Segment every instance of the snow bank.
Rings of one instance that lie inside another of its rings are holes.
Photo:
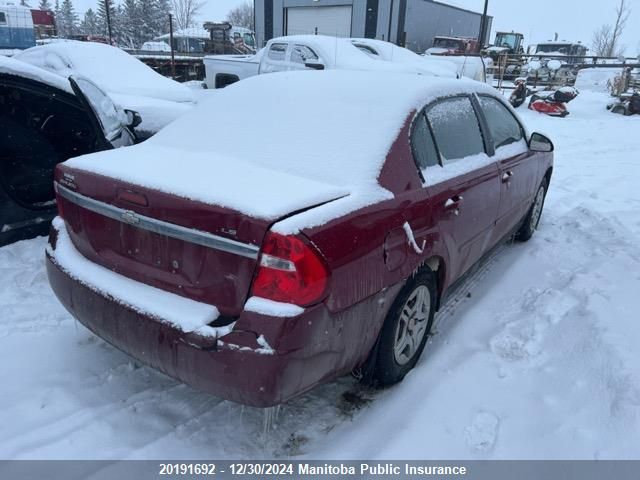
[[[391,193],[379,186],[377,179],[390,148],[411,112],[439,96],[472,91],[481,91],[495,96],[494,90],[478,82],[399,74],[372,75],[368,73],[332,70],[320,72],[284,72],[252,77],[222,90],[142,144],[130,148],[98,153],[72,159],[66,165],[199,201],[228,207],[257,218],[276,219],[292,211],[340,197],[349,196],[288,219],[279,226],[282,233],[321,224],[357,209],[392,197]],[[250,110],[238,108],[238,104],[251,106]]]
[[[120,302],[140,313],[152,316],[185,332],[191,332],[206,326],[218,317],[219,313],[216,307],[188,299],[135,281],[111,271],[88,260],[75,249],[67,232],[64,221],[59,216],[51,223],[58,233],[57,243],[55,250],[47,245],[47,251],[54,259],[58,266],[75,279],[94,291],[104,296],[115,298]],[[207,328],[204,332],[211,333],[212,326]]]
[[[79,74],[88,78],[109,93],[118,93],[144,96],[177,102],[193,102],[194,99],[189,89],[178,83],[159,74],[132,56],[118,48],[99,43],[70,41],[52,43],[28,49],[18,54],[14,58],[42,68],[61,76],[66,77],[75,74]]]
[[[16,57],[11,58],[0,55],[0,73],[18,76],[40,82],[69,93],[73,94],[70,84],[67,79],[51,73],[43,69],[22,61],[16,60]]]

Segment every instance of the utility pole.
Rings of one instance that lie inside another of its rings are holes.
[[[173,24],[173,16],[170,12],[169,15],[170,44],[171,58],[171,74],[173,79],[175,79],[176,74],[175,73],[175,64],[174,47]]]
[[[478,40],[477,51],[479,53],[484,45],[484,40],[486,36],[487,19],[488,1],[489,0],[485,0],[483,13],[481,18],[481,22]]]
[[[113,41],[112,40],[112,31],[110,15],[110,0],[104,0],[106,13],[106,19],[108,31],[109,45],[112,45]]]

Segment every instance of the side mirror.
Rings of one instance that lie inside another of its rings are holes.
[[[127,119],[127,126],[133,128],[135,128],[142,123],[142,119],[139,113],[135,111],[129,110],[125,110],[125,112]]]
[[[308,68],[316,70],[323,70],[325,69],[325,65],[319,62],[306,62],[305,65],[306,68]]]
[[[529,150],[536,152],[543,152],[545,153],[554,151],[554,146],[551,140],[547,137],[539,133],[534,132],[531,136],[529,143]]]

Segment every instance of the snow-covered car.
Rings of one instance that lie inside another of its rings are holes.
[[[438,306],[459,281],[493,247],[514,235],[526,241],[537,228],[552,170],[552,142],[538,133],[530,135],[499,92],[477,81],[334,70],[323,72],[285,72],[254,77],[222,91],[144,143],[130,148],[78,157],[58,166],[55,175],[61,214],[52,224],[47,264],[49,280],[58,299],[82,324],[121,350],[175,378],[223,398],[262,407],[280,404],[320,384],[360,368],[385,385],[400,381],[415,365],[424,347]],[[252,105],[251,123],[237,104]]]
[[[398,49],[398,54],[402,58],[397,61],[382,61],[366,49],[357,47],[351,39],[339,38],[320,35],[296,35],[276,38],[269,40],[264,48],[254,55],[213,55],[204,57],[207,88],[222,88],[243,79],[260,74],[294,70],[323,70],[328,69],[407,73],[453,78],[457,78],[455,69],[445,63],[419,61]],[[385,45],[385,52],[389,47]],[[380,42],[381,45],[388,42]]]
[[[429,49],[424,53],[424,57],[434,60],[446,61],[455,65],[455,70],[458,75],[476,80],[485,83],[492,84],[494,75],[487,73],[493,71],[494,62],[490,56],[466,55],[446,55],[443,53],[434,53],[433,49]]]
[[[171,48],[168,43],[161,41],[147,41],[142,44],[141,50],[145,51],[156,52],[171,52]]]
[[[421,56],[410,50],[382,40],[357,38],[352,38],[351,42],[359,49],[373,58],[408,66],[413,66],[419,69],[426,69],[428,73],[438,76],[455,78],[458,73],[456,65],[447,58],[442,58],[431,56]]]
[[[56,214],[53,184],[53,173],[56,165],[74,156],[133,144],[135,140],[133,128],[139,121],[138,113],[122,110],[98,87],[89,80],[82,77],[63,78],[23,62],[0,56],[0,245],[47,232],[49,222]]]
[[[191,109],[194,105],[195,99],[191,89],[171,79],[164,77],[131,55],[116,47],[98,43],[73,41],[52,43],[27,49],[13,57],[16,59],[28,63],[66,78],[71,75],[80,75],[90,79],[108,93],[113,100],[124,108],[139,112],[143,120],[138,130],[142,134],[150,136],[178,117]]]

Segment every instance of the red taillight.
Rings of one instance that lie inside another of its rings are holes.
[[[319,302],[326,293],[330,275],[329,270],[320,254],[316,248],[295,236],[286,236],[269,232],[265,238],[257,274],[252,287],[252,295],[276,301],[304,306]]]

